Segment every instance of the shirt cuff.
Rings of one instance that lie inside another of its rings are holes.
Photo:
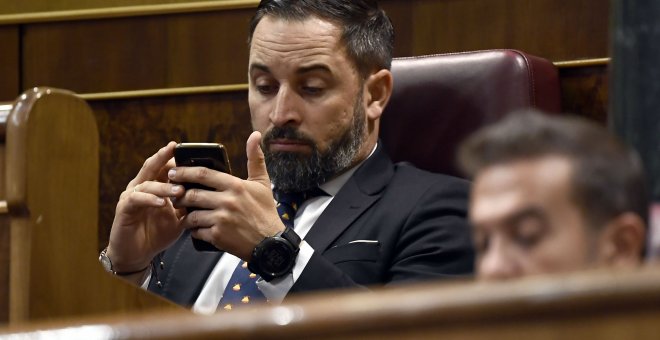
[[[282,302],[284,298],[301,275],[311,258],[314,252],[314,250],[307,242],[303,240],[300,245],[300,250],[297,256],[295,264],[292,270],[292,273],[277,279],[271,280],[269,283],[261,278],[256,282],[258,288],[262,292],[269,302],[278,304]]]

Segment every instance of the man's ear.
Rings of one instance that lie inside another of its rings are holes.
[[[381,69],[381,70],[369,76],[365,83],[365,89],[366,111],[367,117],[371,120],[376,120],[380,117],[391,96],[393,85],[393,80],[391,72],[386,69]]]
[[[611,267],[634,267],[641,263],[642,259],[642,251],[645,245],[645,228],[643,220],[637,214],[630,212],[626,212],[616,217],[607,224],[601,233],[600,244],[600,253],[602,262]]]

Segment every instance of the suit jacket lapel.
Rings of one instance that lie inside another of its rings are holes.
[[[183,243],[174,255],[171,263],[165,263],[166,266],[171,266],[170,272],[176,272],[176,275],[168,275],[159,279],[163,280],[165,290],[165,296],[180,304],[187,305],[193,305],[210,272],[214,268],[223,252],[200,252],[195,250],[188,232],[186,232],[182,241]]]
[[[379,144],[376,151],[368,158],[345,184],[321,215],[304,239],[317,251],[324,252],[349,225],[382,196],[382,192],[393,175],[393,166],[391,161]]]

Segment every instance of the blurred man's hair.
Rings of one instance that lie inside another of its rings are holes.
[[[382,9],[378,7],[377,1],[373,0],[261,0],[256,13],[251,21],[248,42],[251,43],[256,26],[264,16],[268,16],[291,21],[303,21],[311,17],[316,17],[337,24],[343,31],[340,42],[345,46],[348,57],[353,61],[357,71],[364,78],[375,70],[390,69],[394,40],[394,30],[390,20]]]
[[[576,117],[564,117],[545,115],[531,109],[511,114],[500,122],[484,128],[473,135],[461,145],[459,152],[459,163],[467,175],[474,177],[485,168],[520,161],[540,159],[549,156],[557,156],[566,157],[572,165],[572,198],[583,211],[588,223],[595,227],[601,227],[613,218],[624,212],[634,212],[647,222],[648,204],[643,167],[638,155],[619,141],[615,136],[605,129],[589,121]]]

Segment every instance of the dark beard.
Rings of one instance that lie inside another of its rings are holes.
[[[319,151],[318,146],[309,137],[290,126],[274,127],[266,133],[262,141],[262,150],[264,151],[267,168],[271,181],[277,189],[286,192],[299,192],[315,188],[348,169],[352,164],[365,139],[365,115],[362,100],[362,96],[358,96],[354,108],[353,124],[337,139],[330,143],[328,149],[324,152]],[[282,138],[295,140],[309,145],[312,149],[311,156],[292,152],[271,152],[267,146],[273,140]]]

